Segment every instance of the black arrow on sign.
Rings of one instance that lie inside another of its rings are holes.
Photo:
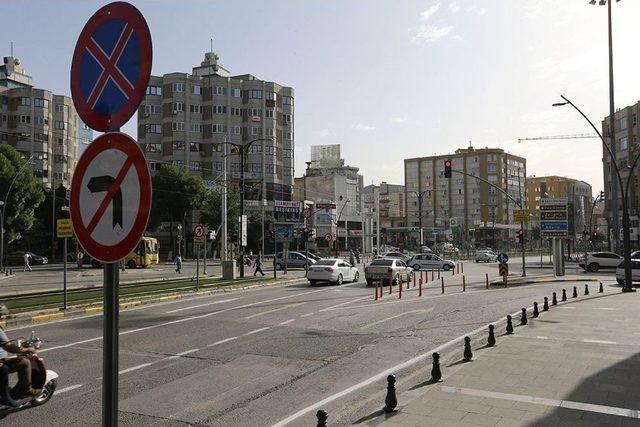
[[[108,191],[115,180],[115,178],[108,176],[98,176],[90,179],[87,185],[88,189],[93,193],[100,192],[104,192]],[[122,193],[119,187],[113,198],[112,204],[113,218],[113,229],[117,225],[123,226],[123,210]]]

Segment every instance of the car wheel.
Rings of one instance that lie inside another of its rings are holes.
[[[475,262],[478,263],[480,261],[476,259]]]
[[[309,280],[310,287],[311,286],[313,286],[317,284],[317,281],[313,280]]]
[[[616,279],[617,283],[621,285],[624,285],[625,284],[623,279]]]
[[[446,265],[443,265],[442,269],[445,271],[449,271],[451,267],[447,264],[444,264]]]
[[[283,268],[282,264],[278,263],[276,265],[276,270],[282,270]]]
[[[588,266],[588,271],[593,272],[597,272],[599,269],[599,264],[597,263],[590,263]]]
[[[416,264],[411,267],[415,270],[420,270],[420,265],[418,264]]]
[[[374,284],[372,280],[368,279],[366,281],[367,286],[372,286]]]
[[[359,278],[359,272],[356,272],[354,276],[353,282],[356,283],[354,282],[358,282]]]
[[[130,269],[136,268],[136,264],[134,260],[130,260],[127,264],[128,268],[132,268]]]
[[[342,285],[343,281],[343,277],[342,274],[339,274],[337,280],[336,284],[338,285]]]

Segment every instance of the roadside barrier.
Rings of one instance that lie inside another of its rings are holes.
[[[389,272],[389,289],[388,293],[391,294],[392,294],[392,274],[393,273]]]
[[[441,277],[441,272],[439,268],[438,270],[438,274],[437,278],[440,279]]]
[[[407,291],[410,287],[411,281],[410,276],[411,275],[407,274]]]
[[[418,296],[420,296],[421,297],[423,293],[422,290],[422,278],[420,278],[419,287],[419,291]]]
[[[452,270],[452,276],[455,276],[456,272],[456,270],[454,267]]]
[[[557,305],[558,301],[557,302],[557,297],[556,292],[553,292],[552,297],[552,304],[553,306]]]
[[[443,295],[445,292],[444,277],[442,277],[441,280],[441,289]]]
[[[389,375],[387,378],[387,392],[385,400],[385,404],[384,411],[387,413],[393,412],[397,406],[397,402],[396,391],[395,385],[396,379],[394,375]]]
[[[488,325],[489,333],[487,344],[489,347],[495,346],[496,342],[496,339],[494,333],[494,325],[492,324]]]
[[[488,273],[485,273],[486,285],[486,289],[489,289],[489,282]]]
[[[398,299],[402,299],[402,294],[403,288],[402,277],[401,275],[399,279],[398,290]]]
[[[460,265],[461,269],[461,273],[464,273],[464,263],[461,263]]]
[[[539,316],[538,304],[539,303],[535,302],[533,304],[533,317],[536,318]]]
[[[506,332],[507,335],[513,334],[513,330],[512,317],[511,315],[507,315],[507,319]]]
[[[317,420],[317,427],[327,427],[327,423],[328,415],[327,411],[323,410],[318,410],[316,414]]]
[[[463,357],[465,362],[467,362],[471,361],[472,357],[473,357],[470,342],[471,341],[470,337],[466,336],[464,339],[464,350]]]
[[[456,266],[455,270],[457,270],[457,274],[461,273],[460,272],[460,264],[456,264]]]
[[[377,301],[379,299],[378,294],[378,285],[379,284],[375,283],[375,288],[374,286],[375,294],[374,301]]]
[[[545,296],[544,299],[543,307],[543,311],[548,311],[549,309],[548,301],[548,297]]]
[[[589,295],[589,291],[588,284],[585,284],[584,293],[585,296],[588,296]]]
[[[603,293],[603,286],[602,282],[600,282],[599,287],[599,293]]]
[[[440,381],[442,377],[439,360],[440,356],[438,352],[434,352],[432,356],[433,359],[432,364],[431,377],[431,381],[432,383],[436,383]]]
[[[521,310],[521,317],[520,324],[523,325],[527,325],[528,321],[527,317],[527,313],[526,308],[523,307]]]
[[[564,289],[562,289],[562,299],[560,299],[564,302],[567,301],[566,290]]]
[[[379,283],[379,299],[382,299],[383,295],[383,284],[381,279],[378,283]]]
[[[575,298],[578,296],[577,289],[577,287],[575,286],[573,286],[573,292],[572,297]]]
[[[463,275],[462,278],[462,291],[465,292],[466,292],[466,284],[465,275]]]

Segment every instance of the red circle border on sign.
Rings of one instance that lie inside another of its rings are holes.
[[[73,102],[78,114],[85,124],[95,130],[105,132],[117,130],[131,118],[137,109],[145,94],[150,77],[152,62],[152,42],[149,28],[141,12],[131,4],[124,2],[115,2],[107,5],[98,10],[86,23],[79,37],[74,50],[71,69],[71,89]],[[132,94],[122,108],[114,115],[108,116],[97,113],[91,108],[83,98],[80,86],[80,64],[88,41],[99,26],[112,19],[122,19],[126,21],[133,27],[134,33],[138,39],[141,53],[140,72]]]
[[[151,179],[143,152],[134,140],[126,134],[117,132],[110,132],[102,135],[93,141],[87,148],[79,160],[72,178],[70,204],[70,214],[74,231],[80,244],[86,252],[94,258],[105,263],[117,262],[133,251],[145,232],[151,207],[152,190]],[[140,201],[134,225],[126,237],[115,245],[103,245],[93,239],[84,224],[80,210],[80,191],[83,179],[89,165],[99,154],[109,149],[116,149],[121,151],[132,160],[132,166],[136,171],[140,188]]]

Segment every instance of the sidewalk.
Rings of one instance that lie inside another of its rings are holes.
[[[497,346],[490,348],[485,347],[486,336],[481,337],[482,341],[472,342],[473,360],[467,363],[443,361],[442,366],[443,380],[435,384],[420,384],[398,396],[399,406],[397,412],[387,415],[383,425],[392,426],[604,426],[640,426],[640,293],[620,294],[618,288],[609,288],[603,298],[597,298],[597,288],[591,286],[591,298],[581,296],[577,299],[568,298],[569,303],[551,307],[549,312],[541,312],[538,319],[529,318],[528,326],[520,326],[520,316],[513,316],[515,331],[511,336],[504,336],[505,324],[496,325]]]

